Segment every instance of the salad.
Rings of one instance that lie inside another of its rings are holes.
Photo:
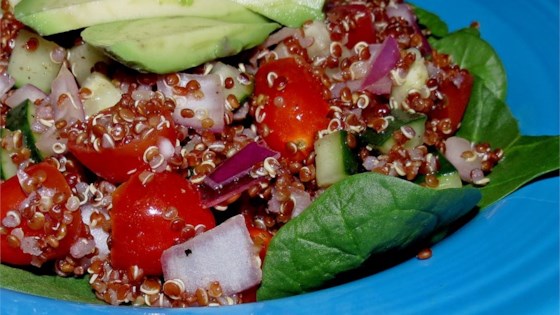
[[[476,26],[449,34],[440,20],[426,11],[398,2],[344,3],[335,1],[325,4],[325,18],[306,22],[300,27],[282,27],[255,48],[231,58],[207,61],[195,68],[160,74],[135,72],[149,65],[129,61],[109,46],[96,47],[74,35],[69,46],[58,45],[35,34],[6,12],[7,41],[26,43],[3,50],[5,92],[2,97],[2,175],[6,177],[2,185],[2,262],[7,265],[32,266],[43,272],[81,280],[98,299],[108,303],[176,307],[250,302],[256,298],[266,299],[307,292],[319,287],[343,271],[357,267],[373,254],[404,248],[426,240],[475,208],[487,206],[534,177],[558,168],[558,157],[533,168],[528,166],[510,186],[494,188],[492,183],[506,177],[507,168],[518,167],[519,159],[534,152],[525,149],[529,144],[549,153],[558,147],[558,137],[522,137],[504,104],[505,86],[503,68],[491,48],[480,39]],[[31,53],[50,44],[47,57],[58,67],[50,80],[23,84],[15,79],[9,65],[23,53]],[[129,68],[97,53],[100,47]],[[80,78],[77,65],[86,64],[94,58]],[[473,57],[465,53],[474,46],[482,53]],[[480,118],[478,113],[490,104],[493,109]],[[78,49],[92,49],[72,61]],[[12,272],[11,267],[2,266],[2,273]],[[480,57],[486,66],[480,69]]]

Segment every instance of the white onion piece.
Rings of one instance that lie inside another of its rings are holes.
[[[62,148],[66,149],[67,139],[61,139],[58,134],[58,130],[53,125],[45,131],[45,132],[41,133],[38,139],[35,144],[36,146],[44,155],[49,156],[59,154],[59,152],[55,152],[53,146],[56,144]]]
[[[293,198],[294,204],[294,208],[292,211],[291,219],[297,216],[303,212],[311,203],[312,202],[311,197],[309,193],[303,190],[294,188],[290,188],[291,194],[291,198]]]
[[[200,75],[181,73],[179,74],[180,80],[177,86],[185,87],[189,81],[196,80],[200,85],[200,91],[204,94],[200,99],[192,95],[178,95],[174,93],[173,88],[166,84],[163,78],[157,81],[157,88],[167,97],[175,99],[176,106],[173,115],[174,123],[199,130],[209,130],[216,133],[222,132],[225,125],[224,121],[226,98],[221,83],[219,75],[215,74]],[[183,117],[180,112],[185,109],[191,109],[194,113],[194,117],[190,118]],[[211,127],[203,126],[204,119],[210,119],[212,123]]]
[[[91,215],[93,212],[97,212],[103,215],[105,219],[109,219],[108,214],[104,211],[100,211],[96,208],[90,205],[85,205],[80,208],[81,213],[82,221],[85,224],[90,228],[90,232],[93,237],[95,246],[98,250],[98,256],[103,258],[107,256],[110,251],[108,247],[107,241],[109,234],[100,226],[92,226]]]
[[[37,256],[41,255],[43,253],[41,249],[40,248],[38,241],[38,237],[35,237],[32,236],[28,237],[23,237],[23,238],[20,242],[20,247],[22,251],[22,252],[30,255]]]
[[[95,241],[90,239],[83,238],[79,238],[70,248],[70,254],[73,258],[78,259],[82,258],[87,255],[93,252],[95,248]]]
[[[5,100],[5,104],[12,108],[16,107],[25,101],[29,100],[33,102],[47,98],[47,95],[41,90],[33,85],[29,84],[26,84],[20,88],[16,90],[9,96]]]
[[[160,138],[158,142],[158,145],[159,151],[167,161],[169,159],[175,154],[175,148],[174,144],[172,144],[170,140],[166,138]]]
[[[327,27],[325,23],[321,21],[314,21],[311,23],[304,24],[303,29],[304,35],[306,39],[310,38],[314,39],[310,45],[306,42],[302,43],[302,46],[307,48],[307,52],[309,57],[313,59],[319,57],[325,57],[329,56],[330,52],[330,46],[332,42],[330,38],[330,34]]]
[[[212,281],[219,281],[224,295],[230,295],[250,288],[260,283],[263,275],[259,265],[259,259],[245,223],[244,215],[236,215],[214,228],[199,235],[181,244],[172,247],[164,251],[161,258],[164,280],[181,279],[185,285],[185,290],[191,294],[195,292],[197,288],[207,288]]]
[[[269,47],[277,44],[283,41],[283,40],[292,36],[296,36],[299,32],[299,29],[287,27],[284,27],[272,34],[271,34],[261,46],[262,47]]]
[[[15,79],[9,75],[5,73],[4,74],[0,74],[0,98],[3,98],[6,93],[13,87],[15,83]]]
[[[58,64],[63,63],[66,58],[67,53],[65,49],[59,46],[57,46],[50,52],[51,61]]]
[[[73,75],[66,66],[62,66],[57,76],[53,81],[51,85],[51,92],[50,96],[51,104],[54,109],[54,117],[55,121],[62,120],[66,120],[69,125],[79,120],[85,121],[85,112],[79,94],[79,88]],[[62,95],[66,95],[65,101],[59,102]]]
[[[287,188],[290,192],[290,197],[294,203],[294,207],[292,211],[291,217],[293,218],[297,216],[311,204],[311,197],[309,193],[303,190],[292,187]],[[268,202],[268,206],[267,211],[271,213],[281,213],[281,204],[276,197],[277,192],[276,189],[272,189],[272,198]]]
[[[290,53],[288,50],[287,45],[282,42],[278,44],[272,51],[276,56],[277,59],[281,59],[288,58],[292,55]]]
[[[463,138],[454,136],[445,140],[445,157],[458,171],[462,180],[470,183],[474,182],[471,174],[480,174],[477,170],[481,170],[482,164],[481,165],[482,160],[474,151],[471,142]],[[472,151],[473,155],[469,159],[463,156],[466,151]]]

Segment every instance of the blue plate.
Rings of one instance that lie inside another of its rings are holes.
[[[73,303],[28,295],[0,289],[0,314],[88,314],[92,315],[117,313],[122,314],[242,314],[257,313],[310,314],[368,313],[374,314],[559,314],[559,178],[556,176],[534,182],[487,209],[457,232],[434,247],[432,258],[424,261],[412,259],[390,269],[366,278],[333,288],[299,296],[266,302],[220,308],[162,310],[158,309],[103,306]],[[456,0],[452,1],[418,0],[414,3],[436,13],[446,21],[452,30],[467,26],[474,21],[480,22],[483,36],[495,47],[505,64],[509,80],[508,102],[515,116],[519,119],[522,132],[530,135],[559,134],[559,57],[558,0],[529,1],[519,0]]]

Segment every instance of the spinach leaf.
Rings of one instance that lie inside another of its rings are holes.
[[[475,142],[489,142],[494,148],[503,148],[505,157],[493,170],[488,177],[492,181],[481,189],[483,196],[478,206],[483,208],[501,199],[531,180],[539,176],[560,169],[559,136],[520,136],[518,124],[507,105],[487,89],[481,78],[475,77],[471,98],[463,119],[462,125],[457,135]]]
[[[58,299],[79,302],[100,304],[102,302],[96,298],[91,289],[86,278],[64,278],[59,276],[53,275],[36,274],[29,271],[0,264],[0,287],[4,289],[8,289],[29,294],[38,295]]]
[[[419,7],[413,6],[414,13],[416,14],[419,24],[425,27],[429,31],[431,35],[439,38],[448,35],[448,26],[440,17],[433,13],[429,11]]]
[[[458,136],[468,139],[474,142],[488,142],[494,147],[505,148],[518,138],[520,133],[517,120],[513,116],[508,106],[487,88],[483,78],[475,76],[470,99],[462,121],[461,126],[457,133]]]
[[[480,189],[483,197],[478,204],[479,207],[483,208],[501,199],[514,191],[526,183],[540,176],[559,169],[560,163],[560,147],[559,136],[521,136],[505,149],[505,158],[493,170],[489,176],[491,182]]]
[[[493,48],[470,29],[466,29],[454,32],[438,40],[430,40],[430,43],[437,51],[451,55],[453,59],[460,67],[468,69],[471,73],[481,78],[488,89],[494,93],[500,100],[505,100],[507,89],[507,82],[505,69],[499,57]]]
[[[263,267],[263,282],[257,293],[259,300],[272,299],[307,292],[318,287],[338,273],[356,268],[371,255],[405,247],[443,227],[469,212],[481,198],[480,192],[473,188],[438,190],[429,189],[401,179],[369,172],[352,176],[331,186],[301,214],[282,227],[271,241]]]

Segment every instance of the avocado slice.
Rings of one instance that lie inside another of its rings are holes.
[[[223,21],[248,23],[262,23],[267,21],[265,18],[236,3],[229,0],[103,0],[22,0],[14,8],[16,18],[42,35],[50,35],[83,28],[88,26],[118,21],[158,17],[181,16],[189,16],[213,18]]]
[[[323,8],[325,1],[323,0],[232,0],[232,1],[242,5],[277,22],[290,27],[300,27],[305,22],[311,20],[324,19]]]
[[[137,70],[162,74],[184,70],[218,58],[234,55],[245,49],[251,48],[263,42],[269,34],[280,26],[275,23],[240,23],[220,21],[212,19],[182,16],[178,17],[155,18],[116,22],[97,25],[86,28],[81,34],[83,40],[89,44],[105,50],[108,55],[128,66]]]

